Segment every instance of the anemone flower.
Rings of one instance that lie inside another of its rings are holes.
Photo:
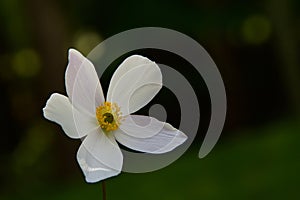
[[[114,73],[110,82],[109,88],[105,100],[99,79],[92,63],[75,49],[69,49],[69,61],[65,75],[65,81],[67,96],[56,93],[51,95],[43,109],[44,117],[51,121],[58,123],[69,137],[75,139],[82,139],[82,143],[77,153],[77,160],[85,176],[87,182],[96,182],[117,175],[121,172],[123,163],[123,156],[118,143],[136,151],[154,154],[159,154],[169,152],[181,144],[187,139],[186,135],[169,124],[148,116],[134,115],[130,115],[150,102],[153,97],[158,93],[162,86],[162,75],[160,69],[156,63],[143,56],[135,55],[131,56],[124,60]]]

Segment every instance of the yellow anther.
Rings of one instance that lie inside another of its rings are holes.
[[[119,126],[122,119],[120,109],[117,104],[109,102],[104,102],[103,104],[96,108],[96,117],[101,128],[106,132],[112,131],[118,129]]]

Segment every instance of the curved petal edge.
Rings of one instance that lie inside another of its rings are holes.
[[[85,177],[86,182],[90,183],[94,183],[111,177],[116,176],[121,173],[121,170],[111,169],[113,168],[108,167],[96,159],[95,158],[84,146],[85,145],[81,145],[77,153],[77,160],[80,167]]]
[[[43,114],[45,118],[51,121],[58,123],[62,128],[68,137],[75,139],[77,138],[81,138],[85,136],[87,132],[82,132],[77,130],[76,125],[73,113],[75,108],[72,105],[67,97],[63,95],[57,93],[53,93],[48,100],[45,107],[43,109]],[[83,116],[84,119],[89,119],[89,116]]]
[[[173,127],[170,124],[162,122],[160,123],[164,123],[164,125],[162,129],[155,135],[151,137],[147,138],[140,138],[129,135],[125,132],[121,130],[119,130],[115,131],[115,136],[118,142],[129,148],[142,152],[154,154],[160,154],[170,152],[183,143],[187,140],[187,136],[182,132]]]

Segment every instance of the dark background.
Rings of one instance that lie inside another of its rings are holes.
[[[300,2],[296,0],[260,0],[247,1],[229,0],[225,1],[169,0],[162,1],[156,0],[149,1],[135,0],[128,1],[64,0],[0,0],[0,46],[1,132],[0,199],[101,199],[101,191],[100,184],[86,184],[75,157],[80,141],[68,139],[59,126],[44,119],[41,111],[52,92],[65,94],[64,75],[67,63],[67,52],[70,47],[74,47],[86,55],[101,41],[117,33],[134,28],[148,26],[164,27],[176,30],[188,35],[200,43],[208,52],[216,63],[223,78],[228,98],[228,110],[225,128],[217,145],[208,156],[200,160],[197,155],[209,121],[210,111],[209,97],[204,83],[200,77],[195,77],[192,67],[178,56],[169,53],[151,49],[132,52],[147,56],[153,60],[172,66],[186,76],[196,91],[201,108],[201,120],[198,136],[192,146],[181,158],[171,165],[159,171],[143,174],[132,174],[124,173],[107,181],[108,199],[266,199],[299,199],[300,170],[300,126],[299,122],[300,110],[300,69],[299,64]],[[168,105],[168,121],[176,126],[179,122],[176,112],[178,104],[170,92],[164,90],[152,101]],[[112,73],[107,73],[101,80],[105,89]],[[140,112],[147,112],[147,107]]]

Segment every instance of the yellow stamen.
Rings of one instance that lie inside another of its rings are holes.
[[[122,119],[120,109],[116,103],[106,102],[103,103],[103,104],[96,108],[96,117],[101,128],[106,132],[112,131],[118,129],[119,126]]]

